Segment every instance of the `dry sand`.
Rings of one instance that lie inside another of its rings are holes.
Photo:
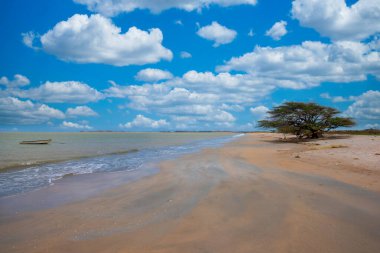
[[[155,175],[108,190],[83,200],[37,211],[11,213],[0,210],[0,252],[197,252],[351,252],[380,252],[380,154],[380,137],[359,136],[299,144],[278,142],[279,136],[272,134],[249,134],[221,148],[211,149],[160,164],[161,172]]]

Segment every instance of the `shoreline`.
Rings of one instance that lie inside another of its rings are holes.
[[[107,191],[129,183],[141,180],[145,177],[149,177],[159,173],[159,169],[152,164],[146,164],[143,169],[139,170],[121,171],[83,174],[77,175],[69,175],[59,180],[52,184],[26,192],[22,192],[17,194],[0,197],[0,216],[11,216],[16,213],[27,212],[34,212],[42,210],[60,207],[60,206],[85,200],[103,193]],[[109,183],[104,183],[105,180]]]
[[[119,155],[132,153],[141,151],[137,149],[128,149],[130,150],[125,150],[117,151],[109,153],[89,155],[83,156],[71,157],[65,158],[67,159],[55,160],[35,161],[35,163],[27,164],[11,164],[6,166],[0,167],[0,174],[3,173],[20,170],[32,168],[40,166],[55,164],[57,164],[71,161],[75,161],[83,159],[100,157],[105,156]]]
[[[210,148],[159,163],[160,173],[125,184],[119,185],[87,198],[51,208],[8,215],[0,215],[0,242],[5,252],[190,252],[377,252],[380,248],[380,186],[377,168],[371,168],[372,160],[355,160],[364,162],[366,170],[346,159],[344,155],[351,152],[367,153],[360,145],[368,141],[367,137],[352,138],[342,154],[338,152],[339,148],[312,150],[316,146],[336,145],[334,140],[322,140],[329,142],[311,146],[300,144],[278,142],[279,134],[247,134],[219,148]],[[335,159],[344,158],[341,164],[331,166],[323,160],[325,156],[330,157],[328,151],[335,151]],[[365,146],[370,150],[379,143],[380,139],[375,137],[374,143]]]
[[[74,160],[82,159],[128,152],[132,150],[142,150],[152,148],[158,148],[168,146],[179,146],[189,144],[194,141],[199,141],[217,138],[234,134],[225,132],[211,133],[177,133],[139,132],[127,132],[123,133],[113,132],[92,132],[88,133],[74,132],[60,132],[56,133],[52,132],[7,132],[5,133],[0,133],[0,173],[15,170]],[[51,143],[47,145],[21,145],[18,143],[27,139],[52,139]]]
[[[202,139],[190,141],[181,144],[173,145],[163,145],[156,147],[147,147],[139,150],[135,149],[131,149],[121,152],[114,152],[107,154],[101,154],[94,156],[89,156],[77,159],[72,159],[56,162],[50,162],[29,166],[22,168],[10,169],[0,173],[0,182],[4,182],[0,187],[0,196],[13,195],[22,192],[37,189],[58,182],[63,178],[70,175],[77,176],[77,175],[119,171],[128,171],[137,169],[145,163],[156,162],[167,159],[171,159],[186,154],[196,152],[203,148],[210,147],[219,146],[234,139],[240,135],[226,135],[215,137]]]

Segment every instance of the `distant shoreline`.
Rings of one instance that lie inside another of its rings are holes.
[[[0,133],[54,133],[58,134],[63,133],[276,133],[273,131],[231,131],[226,130],[204,131],[125,131],[103,130],[94,130],[92,131],[83,130],[79,131],[73,131],[47,132],[41,131],[43,132],[23,131],[0,131]],[[363,129],[359,130],[334,130],[324,134],[326,135],[337,134],[360,135],[380,135],[380,129]]]

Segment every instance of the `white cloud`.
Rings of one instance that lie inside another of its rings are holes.
[[[137,115],[134,120],[125,124],[121,124],[120,127],[123,128],[150,128],[157,129],[169,126],[169,123],[165,120],[162,119],[158,120],[157,121],[146,117],[140,114],[141,115]]]
[[[292,4],[292,15],[294,18],[299,20],[302,26],[313,28],[323,35],[331,38],[334,40],[363,40],[376,33],[380,32],[380,4],[378,0],[360,0],[351,6],[347,6],[345,0],[295,0]]]
[[[253,32],[253,29],[250,29],[250,30],[247,35],[250,37],[252,37],[256,34]]]
[[[83,129],[85,129],[88,130],[93,128],[87,124],[81,124],[67,121],[63,121],[61,125],[61,127],[66,128]]]
[[[107,96],[111,97],[128,98],[129,104],[126,105],[131,109],[164,115],[172,121],[177,122],[173,126],[183,129],[186,123],[187,129],[191,129],[197,126],[208,127],[211,129],[217,129],[217,126],[224,126],[233,124],[236,120],[233,113],[244,110],[244,107],[249,105],[267,96],[274,88],[270,81],[266,79],[261,80],[251,76],[238,74],[234,75],[227,73],[214,74],[210,72],[203,72],[189,71],[180,78],[176,78],[159,84],[129,85],[125,86],[114,84],[105,92]],[[180,119],[187,119],[181,122]]]
[[[240,112],[244,110],[244,107],[240,105],[236,104],[224,104],[224,103],[219,107],[222,109],[227,111],[231,111]]]
[[[13,80],[9,80],[8,78],[4,76],[0,78],[0,84],[5,86],[8,88],[14,88],[26,86],[30,84],[30,80],[26,77],[22,75],[18,74],[15,74]]]
[[[380,91],[376,91],[370,90],[357,97],[354,103],[348,107],[344,114],[359,120],[375,120],[379,121],[380,119]]]
[[[17,98],[11,97],[0,97],[0,120],[2,124],[38,124],[45,123],[52,119],[62,119],[65,117],[64,113],[58,110],[48,106],[44,104],[36,104],[28,100],[24,101]]]
[[[324,93],[320,94],[320,98],[321,96],[322,98],[330,100],[335,103],[351,101],[353,101],[357,99],[357,97],[353,96],[346,97],[340,96],[332,96],[328,93]]]
[[[231,113],[221,110],[216,110],[215,113],[213,113],[211,117],[207,116],[207,118],[204,118],[204,120],[214,122],[227,123],[231,123],[235,121],[236,119]]]
[[[79,106],[72,108],[68,108],[66,112],[66,115],[70,117],[83,116],[97,116],[98,114],[93,110],[90,107],[86,106]]]
[[[283,36],[287,34],[287,30],[286,28],[287,22],[285,21],[278,21],[280,22],[276,22],[267,32],[266,30],[266,35],[272,37],[272,39],[276,40],[280,40]]]
[[[267,113],[269,110],[270,109],[264,106],[261,105],[256,107],[250,108],[250,112],[255,116],[259,118],[263,118]]]
[[[107,16],[114,16],[120,13],[125,12],[129,12],[133,11],[137,9],[147,9],[154,13],[158,13],[164,10],[175,8],[181,9],[187,11],[191,11],[196,10],[200,11],[202,8],[206,8],[213,4],[225,7],[229,6],[246,4],[249,5],[255,5],[257,2],[257,0],[177,0],[163,1],[141,0],[74,0],[74,2],[86,5],[89,10],[101,13]]]
[[[202,105],[198,104],[199,105],[179,105],[175,107],[165,107],[160,110],[162,113],[171,115],[173,119],[178,119],[182,117],[191,118],[193,122],[200,122],[223,123],[233,123],[236,119],[232,114],[213,105],[207,104]]]
[[[232,42],[235,38],[237,36],[237,32],[219,24],[218,22],[214,21],[213,21],[211,25],[205,26],[200,28],[197,32],[197,34],[201,37],[205,39],[214,41],[213,47],[217,47],[223,44],[227,44]]]
[[[51,103],[83,103],[94,102],[99,100],[103,98],[103,94],[102,94],[95,89],[84,83],[79,82],[75,81],[57,82],[52,82],[48,81],[40,86],[26,90],[19,90],[11,93],[19,97],[26,98]]]
[[[371,43],[367,44],[356,42],[338,42],[331,44],[326,44],[319,42],[306,41],[299,45],[276,47],[255,47],[254,52],[247,53],[240,57],[235,57],[226,62],[224,66],[217,67],[217,71],[244,71],[258,78],[268,78],[274,80],[277,86],[296,89],[301,89],[316,86],[323,82],[349,82],[366,80],[368,74],[371,74],[380,79],[380,53],[371,46]]]
[[[365,127],[367,129],[380,129],[380,124],[376,123],[372,124],[366,124]]]
[[[180,53],[180,57],[184,59],[189,58],[193,57],[192,56],[189,52],[183,51]]]
[[[163,80],[172,79],[173,77],[173,75],[168,71],[163,70],[159,69],[147,68],[146,69],[140,70],[135,77],[136,80],[149,82],[153,82]]]
[[[183,26],[183,24],[182,20],[175,20],[174,24],[175,23],[177,25]]]
[[[38,37],[39,39],[40,35],[35,33],[31,31],[29,32],[20,34],[22,35],[22,41],[27,47],[38,50],[39,48],[34,46],[34,42]]]
[[[57,24],[40,38],[43,50],[48,53],[54,55],[60,59],[66,61],[81,63],[100,63],[118,66],[137,65],[141,65],[149,63],[155,63],[161,60],[172,60],[172,52],[162,46],[163,35],[160,29],[154,28],[146,32],[135,27],[131,27],[126,33],[122,33],[120,28],[114,25],[111,20],[98,14],[89,16],[76,14],[66,21],[62,21]]]

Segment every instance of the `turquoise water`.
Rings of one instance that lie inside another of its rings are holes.
[[[23,167],[3,170],[0,174],[0,196],[5,196],[32,190],[52,184],[66,175],[76,175],[100,172],[131,171],[142,169],[144,164],[174,157],[180,155],[198,151],[207,147],[215,147],[230,141],[238,136],[230,133],[32,133],[0,133],[0,158],[3,168],[22,165]],[[47,145],[20,145],[18,141],[30,139],[49,139],[53,139],[52,143]]]

